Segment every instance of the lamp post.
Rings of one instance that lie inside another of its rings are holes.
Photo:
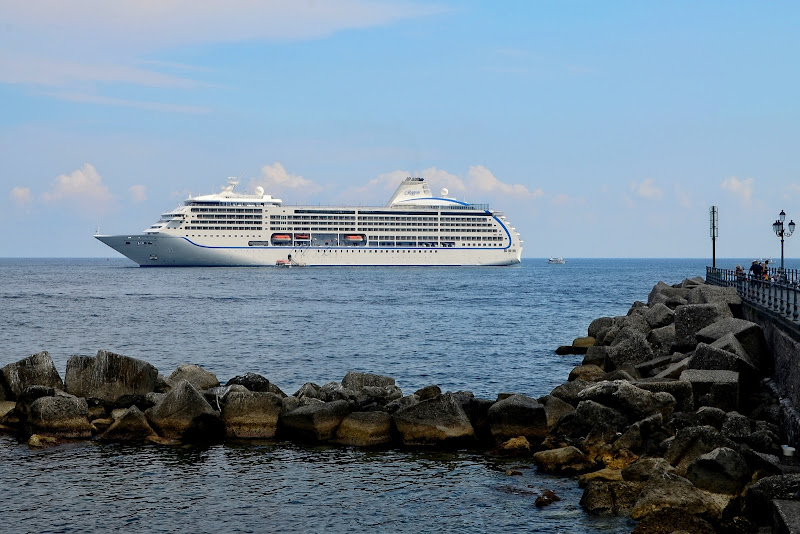
[[[775,233],[781,240],[781,258],[780,273],[782,274],[784,270],[784,238],[788,238],[792,235],[796,227],[796,226],[792,219],[787,226],[788,228],[784,227],[785,216],[786,216],[785,212],[782,210],[779,215],[779,219],[774,222],[772,226]]]

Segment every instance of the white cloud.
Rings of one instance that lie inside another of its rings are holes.
[[[692,205],[692,199],[690,194],[683,190],[679,184],[675,184],[674,189],[677,200],[679,205],[684,208],[690,208]]]
[[[32,199],[31,190],[26,187],[15,187],[11,190],[10,194],[12,198],[17,204],[22,205],[30,203]]]
[[[102,182],[102,178],[91,164],[85,163],[81,168],[74,171],[68,175],[64,174],[58,176],[53,185],[53,189],[42,194],[42,199],[46,202],[55,203],[66,201],[79,208],[91,206],[103,209],[112,201],[113,197],[106,186]]]
[[[649,199],[659,199],[663,196],[663,192],[655,184],[655,180],[651,178],[647,178],[640,182],[632,181],[630,188],[632,192],[641,197]]]
[[[569,207],[574,206],[585,205],[586,200],[582,197],[571,197],[565,194],[559,194],[552,198],[552,204],[563,207],[565,206]]]
[[[721,188],[739,198],[742,203],[749,206],[752,202],[753,186],[754,182],[753,178],[748,178],[741,180],[734,176],[731,176],[724,179],[721,184]]]
[[[305,193],[309,193],[317,191],[319,187],[315,185],[313,181],[306,179],[299,175],[289,174],[280,162],[276,162],[272,165],[266,165],[261,168],[261,175],[260,179],[256,181],[258,185],[264,186],[265,191],[283,191],[287,189],[303,189]]]
[[[128,191],[131,199],[133,203],[139,203],[143,202],[147,199],[146,190],[146,186],[137,184],[130,187]]]
[[[448,190],[448,196],[458,195],[466,192],[467,188],[463,180],[457,176],[446,171],[432,167],[422,171],[419,175],[425,178],[429,185],[434,196],[438,195],[443,187]],[[399,181],[395,183],[395,189],[399,182]]]
[[[468,180],[471,186],[485,192],[500,192],[507,195],[523,196],[527,197],[534,196],[534,199],[542,194],[541,190],[537,190],[533,194],[524,186],[520,184],[509,184],[502,182],[495,177],[490,170],[481,165],[470,166],[468,173]]]

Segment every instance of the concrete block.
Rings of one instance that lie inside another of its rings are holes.
[[[709,406],[719,408],[725,411],[737,411],[739,407],[740,374],[734,371],[718,370],[687,369],[680,374],[680,380],[692,383],[694,407]]]
[[[800,501],[792,500],[785,500],[777,499],[773,501],[773,515],[772,532],[778,534],[800,534]]]

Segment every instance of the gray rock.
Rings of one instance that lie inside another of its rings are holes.
[[[660,300],[659,296],[663,298],[677,297],[685,299],[689,295],[689,290],[684,288],[674,288],[660,280],[653,288],[649,294],[647,302],[648,306],[652,306]]]
[[[690,357],[686,357],[668,366],[662,371],[655,374],[654,378],[659,379],[678,379],[685,370],[687,369]]]
[[[334,402],[324,403],[314,403],[302,406],[290,412],[282,414],[279,420],[279,428],[289,436],[300,440],[321,441],[327,441],[334,437],[337,429],[343,420],[350,412],[350,405],[348,401],[340,400]]]
[[[591,400],[618,410],[635,421],[646,417],[654,413],[660,413],[666,418],[673,412],[676,402],[672,395],[662,392],[653,393],[638,387],[626,381],[617,380],[612,382],[602,382],[585,389],[578,394],[578,398],[582,400]]]
[[[363,406],[374,403],[377,406],[385,406],[390,403],[401,398],[403,396],[400,388],[395,385],[387,386],[366,386],[356,393],[355,399],[358,404]],[[433,390],[427,390],[428,394]]]
[[[739,453],[732,449],[725,447],[715,449],[708,453],[699,456],[692,461],[687,468],[686,478],[697,487],[711,492],[734,495],[739,493],[746,483],[750,481],[751,474],[745,461]]]
[[[568,413],[572,413],[575,409],[572,405],[552,395],[547,395],[537,400],[538,402],[544,406],[548,428],[552,429],[557,423],[560,418]]]
[[[488,417],[491,434],[499,443],[514,437],[523,436],[530,440],[540,440],[548,434],[548,422],[545,407],[535,399],[522,395],[514,395],[495,403],[488,409]]]
[[[743,510],[745,514],[753,517],[757,522],[766,523],[771,517],[772,509],[771,502],[776,499],[795,499],[795,495],[800,491],[800,474],[788,474],[764,478],[749,486],[745,494]]]
[[[221,414],[221,419],[227,436],[232,438],[267,439],[273,438],[277,432],[279,417],[283,409],[283,403],[282,398],[271,392],[234,391],[226,394],[224,398],[225,402]]]
[[[215,374],[210,372],[195,364],[180,364],[167,380],[168,384],[172,387],[176,385],[182,380],[187,380],[196,390],[201,391],[216,387],[221,384]]]
[[[726,417],[721,427],[721,431],[722,435],[730,439],[736,440],[740,440],[749,436],[752,432],[752,423],[749,418],[736,412],[726,413]]]
[[[624,364],[629,363],[634,365],[653,358],[653,350],[648,343],[645,334],[638,330],[631,328],[623,328],[616,336],[611,345],[611,349],[608,355],[608,359],[614,367],[618,367]]]
[[[337,429],[334,441],[339,444],[362,447],[368,447],[388,444],[392,442],[392,416],[386,412],[374,411],[372,412],[353,412],[345,417]]]
[[[576,407],[580,401],[579,396],[579,392],[594,384],[577,378],[576,380],[564,383],[558,386],[551,391],[550,395],[557,397],[566,402]]]
[[[696,414],[698,423],[694,426],[701,426],[706,425],[711,426],[720,431],[721,431],[728,416],[728,413],[721,409],[709,406],[703,406],[697,409]]]
[[[474,437],[475,433],[470,421],[459,400],[451,392],[439,396],[399,410],[393,414],[393,420],[405,445],[441,445],[445,446],[461,444],[465,441],[471,441]],[[544,419],[544,411],[542,406],[542,416]]]
[[[753,361],[733,333],[728,333],[710,344],[712,347],[730,352],[736,355],[736,356],[749,362],[755,366]]]
[[[88,405],[86,399],[59,392],[55,395],[39,397],[31,403],[28,411],[26,428],[28,433],[70,439],[81,439],[91,437],[91,426],[88,419]]]
[[[613,323],[613,319],[610,317],[601,317],[592,321],[589,326],[587,333],[589,337],[597,338],[598,333],[603,329],[611,327]]]
[[[393,378],[370,373],[357,372],[353,371],[349,371],[345,376],[341,383],[343,387],[352,390],[357,391],[366,386],[373,386],[382,387],[395,385],[395,379]]]
[[[681,373],[680,380],[691,382],[695,407],[708,406],[719,408],[725,411],[736,411],[739,406],[739,373],[734,371],[720,370],[709,370],[687,369]]]
[[[696,487],[688,480],[678,476],[662,480],[651,480],[647,482],[638,497],[631,513],[632,518],[640,520],[653,513],[669,509],[678,509],[688,514],[715,518],[721,516],[722,510],[716,500],[706,493]]]
[[[218,442],[224,437],[224,427],[217,413],[200,393],[188,382],[182,380],[167,393],[151,408],[147,410],[145,414],[150,424],[161,436],[171,439],[179,439],[189,442]]]
[[[415,394],[411,394],[413,395],[408,395],[396,400],[392,401],[385,406],[385,409],[388,413],[392,414],[399,410],[410,407],[419,403],[422,400]],[[429,398],[424,400],[430,400]]]
[[[662,370],[671,364],[672,360],[670,356],[659,356],[636,365],[635,368],[641,377],[646,377],[652,374],[655,369]]]
[[[735,450],[738,445],[721,435],[716,429],[710,426],[699,426],[679,429],[663,457],[674,467],[679,474],[684,474],[689,465],[695,458],[721,447],[727,447]]]
[[[137,442],[144,441],[156,435],[156,433],[148,423],[145,415],[135,404],[123,412],[98,438],[102,441]]]
[[[751,361],[755,366],[767,369],[771,368],[770,354],[762,327],[753,322],[732,318],[723,318],[698,331],[697,336],[698,342],[712,343],[723,338],[727,334],[732,334],[739,342]]]
[[[695,287],[690,290],[688,296],[686,297],[689,304],[711,304],[727,308],[731,311],[731,316],[737,315],[741,315],[741,300],[735,287],[725,287],[703,284]]]
[[[587,435],[596,427],[610,429],[614,432],[622,431],[628,426],[629,420],[624,414],[617,410],[591,400],[580,401],[575,411],[564,415],[558,420],[550,435],[563,435],[575,438],[581,438]]]
[[[343,400],[349,401],[355,399],[355,392],[339,383],[339,382],[332,381],[324,384],[319,388],[319,399],[328,402]]]
[[[581,365],[576,367],[571,370],[568,376],[568,381],[573,381],[577,379],[589,382],[596,382],[604,379],[606,372],[600,367],[596,365],[591,364],[587,365]]]
[[[254,392],[267,392],[275,394],[282,398],[288,397],[277,385],[272,383],[264,376],[254,373],[248,372],[243,375],[239,375],[232,378],[226,383],[226,386],[239,385],[244,386],[248,390]]]
[[[696,334],[704,328],[721,319],[733,316],[730,310],[727,306],[721,306],[713,304],[689,304],[675,309],[675,322],[676,344],[680,349],[687,349],[691,350],[697,343]]]
[[[651,329],[658,329],[674,323],[674,312],[669,307],[662,303],[657,303],[650,307],[645,314],[645,318]]]
[[[722,349],[716,348],[703,342],[699,342],[687,365],[687,369],[721,370],[734,371],[740,373],[740,376],[750,377],[750,382],[757,381],[759,375],[758,371],[749,360]]]
[[[579,504],[589,513],[597,516],[614,515],[626,517],[630,517],[631,511],[641,490],[644,486],[643,482],[611,481],[592,480],[587,484]]]
[[[76,396],[96,398],[111,403],[126,395],[144,395],[154,391],[158,375],[157,369],[147,362],[100,349],[95,357],[74,356],[70,358],[67,363],[65,382],[67,392]]]
[[[676,340],[675,323],[651,330],[649,334],[647,335],[646,340],[650,345],[655,356],[656,355],[669,355]]]
[[[606,365],[606,361],[609,350],[609,346],[596,345],[588,348],[582,362],[583,365],[588,365],[590,364],[598,366],[605,369]]]
[[[653,393],[663,392],[668,393],[674,397],[676,404],[674,410],[683,412],[694,410],[693,391],[690,383],[678,380],[658,379],[637,380],[634,384],[635,386]]]
[[[62,390],[64,386],[52,359],[47,351],[42,351],[0,368],[0,382],[4,383],[5,396],[6,400],[17,400],[27,386],[38,385],[47,386]]]
[[[627,481],[642,482],[652,479],[657,480],[663,480],[669,478],[675,469],[665,459],[656,457],[650,458],[642,458],[622,468],[621,473],[622,478]]]
[[[594,463],[587,458],[585,454],[574,446],[563,447],[563,448],[541,451],[534,454],[532,458],[540,471],[564,475],[570,475],[584,472],[590,470],[594,467]]]
[[[416,391],[416,392],[413,394],[417,396],[419,400],[426,400],[434,398],[442,393],[440,387],[437,385],[430,385]]]
[[[308,398],[312,398],[322,400],[322,397],[320,393],[320,386],[313,383],[308,382],[299,387],[301,388],[292,395],[299,399]]]

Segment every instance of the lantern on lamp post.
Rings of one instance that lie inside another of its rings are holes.
[[[775,233],[781,240],[781,256],[780,273],[782,274],[784,270],[784,239],[790,237],[793,233],[796,227],[795,223],[791,219],[788,225],[784,226],[786,213],[782,210],[779,215],[779,219],[774,222],[772,226]]]

